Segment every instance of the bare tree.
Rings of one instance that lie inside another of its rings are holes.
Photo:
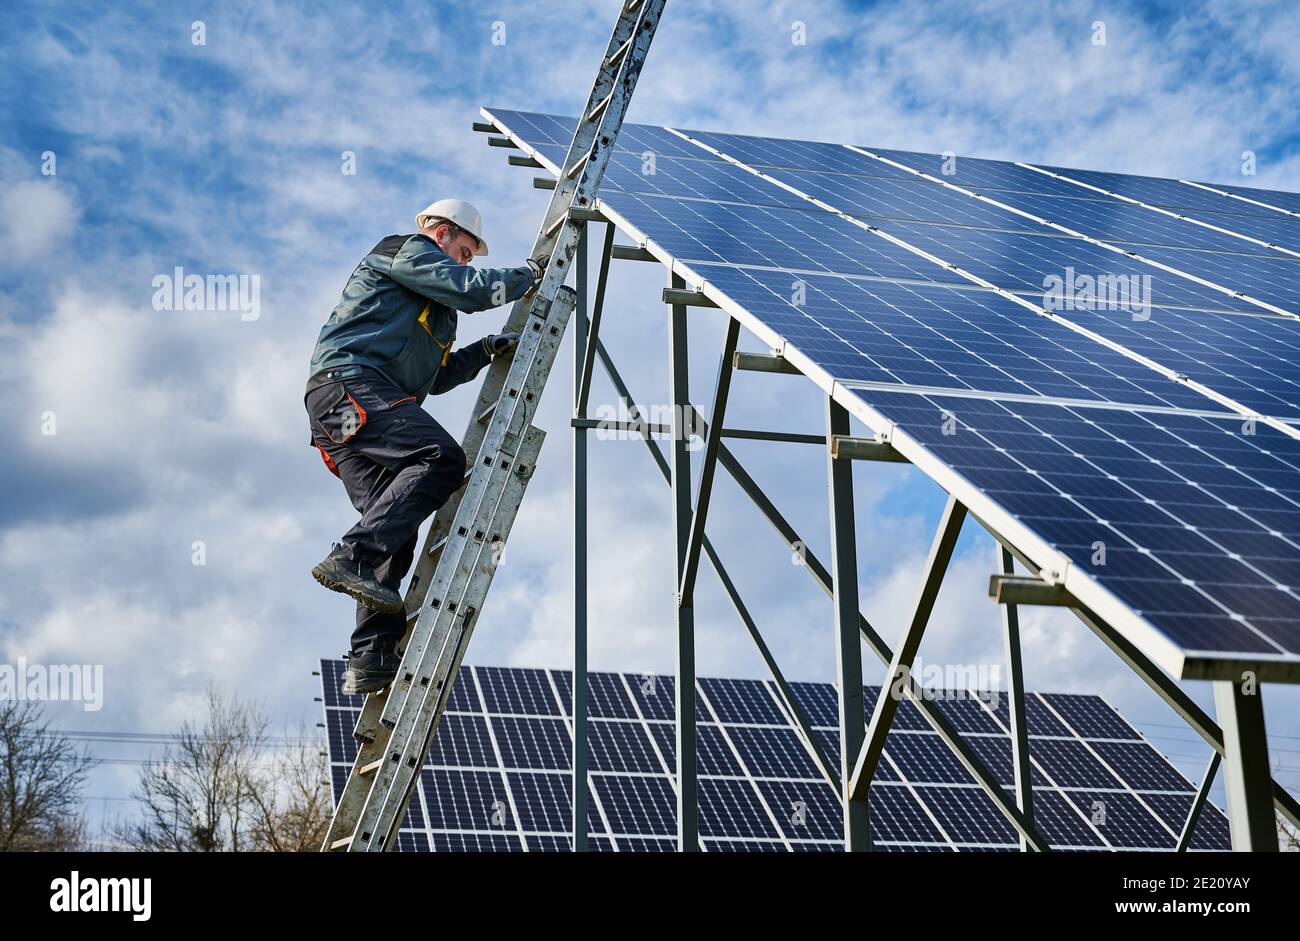
[[[79,749],[44,720],[42,707],[36,701],[0,701],[0,851],[64,851],[84,848],[86,844],[86,825],[79,808],[86,777],[96,762],[88,752]]]
[[[1286,820],[1279,814],[1277,818],[1279,849],[1284,852],[1300,852],[1300,831]]]
[[[319,743],[300,725],[297,740],[286,748],[277,752],[271,767],[251,782],[249,790],[253,813],[252,836],[257,849],[276,852],[314,851],[319,849],[327,831],[332,806],[326,784],[329,766]]]
[[[256,704],[228,696],[215,686],[207,690],[207,713],[201,725],[187,721],[160,760],[149,762],[142,770],[136,798],[144,806],[140,818],[115,825],[114,836],[131,848],[150,851],[289,851],[318,848],[329,803],[324,784],[326,767],[308,738],[301,736],[282,750],[274,751],[267,736],[268,720]]]
[[[207,714],[201,726],[187,720],[176,737],[176,744],[167,746],[160,760],[148,762],[142,770],[136,799],[143,805],[142,817],[117,827],[117,838],[134,849],[153,851],[165,850],[205,852],[246,849],[248,798],[246,782],[265,740],[266,720],[250,705],[229,698],[216,687],[208,687]]]

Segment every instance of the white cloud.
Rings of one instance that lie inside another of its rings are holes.
[[[43,181],[27,180],[7,185],[0,193],[0,265],[18,265],[46,257],[54,253],[59,243],[71,233],[78,221],[78,213],[72,196],[51,178]]]

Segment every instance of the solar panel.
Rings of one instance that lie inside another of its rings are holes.
[[[562,851],[570,848],[571,764],[567,702],[572,679],[566,671],[465,666],[435,737],[398,842],[399,851]],[[835,850],[842,847],[842,818],[835,793],[820,775],[770,683],[758,680],[703,678],[699,680],[700,834],[706,851]],[[1028,698],[1037,823],[1057,848],[1173,848],[1195,788],[1101,698],[1083,695],[1030,694]],[[589,830],[595,851],[671,851],[676,830],[671,676],[591,672],[589,682]],[[886,743],[888,747],[870,796],[874,841],[884,850],[991,850],[1016,848],[1016,832],[909,702]],[[936,703],[977,753],[988,759],[1000,784],[1011,793],[1012,780],[1005,697],[940,698]],[[344,662],[323,659],[321,668],[335,800],[357,752],[350,733],[363,700],[339,693]],[[792,688],[830,755],[836,756],[838,697],[831,684],[795,683]],[[1195,849],[1228,848],[1227,820],[1208,803],[1196,831]],[[622,698],[628,706],[657,702],[652,711],[615,705]],[[596,716],[597,702],[619,716]],[[868,704],[879,690],[865,688]]]
[[[618,147],[620,169],[600,195],[604,213],[796,364],[877,433],[898,433],[894,444],[1044,569],[1062,573],[1067,588],[1175,676],[1212,677],[1250,665],[1268,678],[1300,679],[1300,393],[1300,258],[1240,236],[1293,245],[1298,220],[1267,207],[1287,194],[1202,186],[1168,180],[832,144],[638,126]],[[1149,274],[1150,294],[1118,304],[1052,304],[1048,284],[1078,274],[1137,285]],[[560,145],[573,121],[485,111],[524,148]],[[631,154],[664,143],[656,174],[639,171]],[[1104,566],[1093,561],[1099,544],[1106,549]]]

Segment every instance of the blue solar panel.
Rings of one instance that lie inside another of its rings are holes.
[[[1250,200],[1293,213],[1300,213],[1300,194],[1281,191],[1241,186],[1218,184],[1209,184],[1215,188]],[[1286,218],[1271,210],[1238,200],[1231,200],[1232,212],[1252,213],[1269,218]]]
[[[1113,243],[1129,243],[1139,247],[1151,245],[1225,251],[1277,257],[1277,253],[1267,248],[1189,221],[1179,219],[1116,199],[1096,198],[1100,193],[1088,199],[1037,194],[987,193],[1000,203],[1028,212],[1091,237]],[[1270,220],[1199,211],[1193,218],[1246,235],[1265,230],[1281,238],[1289,233],[1282,227],[1292,224],[1279,217],[1279,222],[1268,227]],[[1088,190],[1078,189],[1079,195],[1087,194]],[[959,217],[946,221],[962,221]]]
[[[1210,653],[1234,650],[1295,657],[1300,653],[1300,571],[1294,561],[1300,541],[1300,442],[1262,425],[1245,435],[1240,418],[1215,418],[889,393],[863,389],[857,393],[990,496],[1185,650]],[[1241,489],[1251,491],[1253,505],[1246,508],[1232,501]],[[944,416],[952,416],[956,433],[945,435]],[[1104,565],[1094,563],[1098,542],[1105,548]],[[993,455],[1008,459],[990,468]]]
[[[563,851],[570,848],[571,778],[567,724],[563,718],[538,715],[539,682],[550,678],[566,697],[571,686],[566,672],[464,667],[461,685],[493,691],[472,711],[451,711],[443,716],[398,843],[401,851]],[[842,818],[837,799],[789,722],[776,707],[771,684],[754,680],[701,678],[699,695],[727,719],[698,725],[701,827],[706,851],[833,850],[842,846]],[[1193,788],[1102,700],[1091,696],[1028,696],[1037,820],[1052,843],[1072,847],[1106,846],[1170,848],[1175,841],[1162,826],[1190,806]],[[990,800],[922,719],[914,704],[906,701],[871,790],[873,838],[880,849],[1007,849],[1017,844],[1012,830]],[[589,723],[589,831],[593,850],[628,852],[672,850],[675,830],[674,725],[661,719],[592,718]],[[1010,745],[1005,723],[1005,696],[959,698],[940,690],[935,701],[1011,794]],[[815,731],[832,761],[838,762],[836,693],[829,684],[797,683],[796,693],[814,715]],[[358,707],[326,705],[334,794],[340,794],[356,748],[348,746]],[[1088,804],[1097,795],[1129,797],[1108,832],[1084,821],[1071,796]],[[670,677],[602,672],[590,676],[591,688],[672,689]],[[1197,848],[1227,847],[1227,824],[1215,807],[1207,806]],[[341,661],[321,662],[326,687],[340,683]],[[878,688],[866,688],[866,709],[872,708]]]
[[[699,267],[707,281],[774,329],[836,379],[896,383],[921,386],[1204,409],[1207,400],[1199,392],[1169,380],[1123,354],[1097,344],[1084,342],[1078,334],[989,290],[910,284],[717,265]]]
[[[1240,201],[1233,201],[1221,195],[1169,179],[1108,172],[1045,166],[1042,168],[1057,173],[1067,178],[1141,201],[1148,204],[1173,209],[1233,212],[1249,215],[1260,215],[1269,211]]]

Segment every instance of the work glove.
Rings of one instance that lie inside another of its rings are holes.
[[[482,338],[481,342],[486,353],[493,357],[514,350],[518,344],[521,335],[514,333],[502,333],[504,334],[490,335]]]
[[[539,253],[539,254],[527,260],[526,264],[532,273],[534,284],[541,280],[549,263],[550,256],[549,253]]]

